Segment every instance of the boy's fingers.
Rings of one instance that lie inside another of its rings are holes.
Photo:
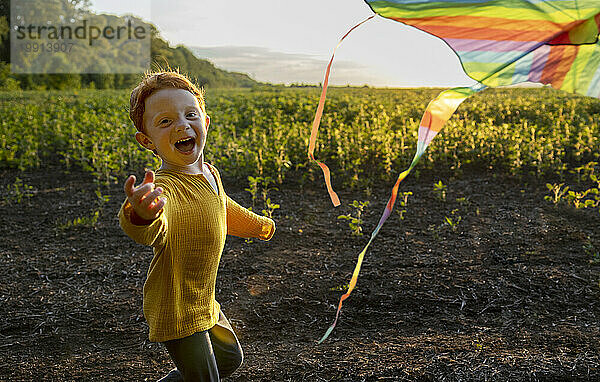
[[[154,183],[147,183],[139,186],[134,190],[132,198],[138,204],[144,200],[145,200],[146,195],[153,191],[154,187]]]
[[[160,198],[156,197],[156,199],[153,194],[145,199],[152,200],[150,204],[146,206],[142,207],[143,214],[148,216],[148,219],[152,219],[156,218],[166,203],[166,198],[162,197]],[[142,203],[145,204],[146,200]]]
[[[154,181],[154,172],[152,171],[147,171],[145,174],[145,176],[142,184],[151,183],[155,182]]]
[[[150,209],[156,216],[164,206],[166,203],[166,198],[162,197],[163,198],[158,198],[157,197],[156,202],[153,206],[152,205]]]
[[[134,189],[133,184],[134,186],[135,182],[136,179],[134,175],[130,175],[126,180],[124,184],[124,190],[127,196],[129,197],[133,195]]]
[[[140,203],[140,207],[145,209],[149,207],[158,197],[162,192],[162,189],[159,187],[153,191],[146,196]]]

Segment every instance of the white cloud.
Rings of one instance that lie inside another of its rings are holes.
[[[221,46],[219,47],[190,47],[190,49],[197,57],[211,61],[218,67],[230,71],[246,73],[258,81],[279,84],[303,83],[308,84],[317,84],[322,82],[328,62],[312,55],[306,54],[277,52],[264,47],[251,47]],[[379,86],[385,86],[389,81],[365,65],[343,60],[334,60],[330,77],[330,85],[359,85],[369,84]]]

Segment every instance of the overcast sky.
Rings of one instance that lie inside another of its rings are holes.
[[[193,50],[199,57],[208,59],[222,69],[247,73],[258,81],[276,83],[317,83],[322,82],[327,63],[340,38],[352,27],[373,13],[363,0],[170,0],[92,0],[94,10],[117,14],[133,13],[155,24],[162,35],[172,46],[183,44]],[[400,87],[443,86],[469,85],[473,83],[462,71],[458,58],[442,41],[417,30],[378,16],[353,31],[337,50],[329,82],[336,85],[362,85]]]

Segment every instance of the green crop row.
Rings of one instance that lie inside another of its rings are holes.
[[[418,166],[423,169],[460,172],[469,167],[491,168],[515,175],[564,175],[593,161],[600,162],[600,100],[572,95],[543,88],[487,90],[465,101],[431,145]],[[139,146],[133,137],[135,130],[128,118],[128,90],[80,90],[37,92],[0,92],[0,167],[26,169],[58,164],[67,169],[75,166],[90,172],[102,183],[113,182],[128,172],[146,167],[157,168],[160,162],[149,152]],[[207,110],[212,118],[205,157],[232,178],[245,179],[249,176],[270,177],[280,183],[292,172],[299,181],[320,175],[320,170],[307,159],[308,139],[320,92],[317,88],[273,89],[208,90],[206,97]],[[363,187],[374,181],[390,181],[410,163],[415,151],[418,123],[427,104],[440,89],[372,89],[334,88],[329,91],[318,139],[315,156],[330,166],[335,184]]]

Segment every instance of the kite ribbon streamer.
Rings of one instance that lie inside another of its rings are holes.
[[[335,52],[345,38],[355,29],[364,23],[376,16],[377,15],[372,15],[353,27],[342,37],[333,51],[333,53],[327,67],[325,77],[323,82],[322,91],[316,113],[313,122],[309,144],[308,155],[309,159],[315,161],[321,168],[323,172],[328,192],[333,203],[336,207],[340,205],[339,198],[331,186],[330,171],[328,167],[323,163],[315,159],[314,152],[318,130],[322,115],[327,91],[329,76],[332,63],[334,58]]]
[[[486,88],[482,85],[477,83],[471,87],[460,87],[447,90],[442,92],[433,100],[429,104],[423,116],[419,126],[417,150],[409,168],[401,173],[392,189],[391,195],[376,228],[374,229],[368,242],[359,255],[347,292],[341,296],[338,306],[335,319],[333,323],[319,341],[319,344],[326,340],[335,327],[342,307],[343,301],[349,297],[356,284],[365,253],[383,225],[390,215],[392,211],[397,197],[399,185],[412,170],[418,162],[428,146],[446,122],[464,100],[474,93]]]

